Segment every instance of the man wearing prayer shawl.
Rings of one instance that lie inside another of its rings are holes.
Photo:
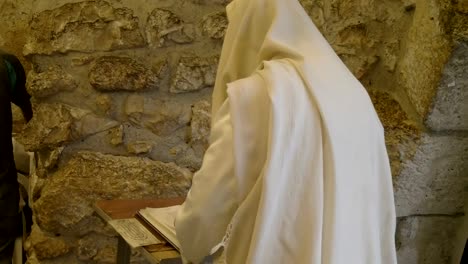
[[[384,131],[366,91],[338,57],[305,12],[297,0],[235,0],[226,8],[229,24],[224,42],[213,95],[211,139],[201,169],[194,175],[192,187],[176,218],[176,230],[184,260],[199,264],[204,257],[215,252],[223,252],[216,260],[230,264],[254,263],[259,264],[285,263],[312,264],[376,264],[397,263],[394,239],[395,215],[391,174],[384,139]]]

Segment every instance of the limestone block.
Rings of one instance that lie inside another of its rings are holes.
[[[77,256],[79,260],[84,261],[88,263],[90,262],[99,261],[98,263],[114,263],[116,258],[117,239],[114,237],[106,236],[94,233],[91,233],[79,239],[77,243]]]
[[[109,131],[110,137],[110,142],[114,147],[123,143],[123,139],[124,133],[123,125],[121,125],[119,126],[114,128]]]
[[[191,24],[187,24],[175,14],[168,10],[156,8],[150,14],[147,21],[146,32],[148,42],[150,46],[157,47],[161,47],[169,45],[172,43],[183,44],[190,43],[194,41],[195,37],[195,27]]]
[[[452,257],[454,246],[454,242],[456,235],[456,231],[462,220],[462,217],[440,216],[417,216],[415,217],[405,217],[398,220],[396,236],[397,251],[398,263],[403,264],[415,264],[454,263]]]
[[[446,32],[447,25],[443,22],[449,18],[445,17],[451,12],[446,11],[447,8],[446,3],[442,3],[437,0],[429,0],[427,1],[418,1],[417,6],[415,9],[411,27],[409,29],[406,41],[405,53],[400,60],[397,78],[399,84],[405,88],[410,99],[416,110],[422,117],[426,116],[432,103],[441,74],[443,67],[451,52],[451,47],[450,38]]]
[[[88,237],[83,238],[78,241],[78,245],[77,254],[78,259],[85,261],[89,261],[93,259],[96,256],[98,252],[97,246],[95,244],[96,241],[98,241],[95,237],[94,239],[90,239],[89,240],[90,236],[86,236]]]
[[[19,135],[18,139],[25,147],[28,151],[36,151],[43,147],[51,147],[49,148],[57,147],[71,140],[72,121],[73,121],[68,108],[61,104],[41,104],[35,110],[33,118],[27,125],[23,133]]]
[[[153,150],[146,155],[145,156],[153,160],[165,162],[173,162],[182,167],[186,167],[185,164],[179,163],[178,159],[184,155],[191,148],[188,144],[189,140],[188,136],[190,127],[186,123],[182,128],[163,136],[159,136],[149,129],[143,126],[145,123],[140,123],[135,125],[127,123],[124,127],[125,142],[139,141],[150,142],[153,146]],[[126,151],[123,154],[127,155],[128,152],[126,147],[120,147],[119,149]],[[187,107],[190,114],[190,106]],[[110,151],[106,153],[112,153]]]
[[[386,51],[381,47],[383,43],[400,39],[402,24],[404,14],[404,10],[401,3],[390,4],[371,0],[355,1],[344,0],[328,1],[300,0],[300,2],[315,24],[330,44],[347,66],[357,78],[363,79],[371,73],[380,63],[383,59],[383,64],[395,64],[391,61],[387,62],[384,60],[391,59],[395,60],[398,53],[398,49],[387,49]],[[373,82],[378,84],[378,87],[387,87],[388,83],[381,83],[373,78]],[[390,52],[392,54],[383,54]]]
[[[376,48],[378,44],[378,39],[371,38],[369,35],[369,29],[367,24],[358,19],[359,20],[346,20],[346,23],[340,24],[335,24],[333,29],[334,33],[330,35],[330,43],[333,47],[335,51],[340,57],[346,65],[358,79],[363,78],[375,65],[378,61],[377,51]]]
[[[228,22],[225,12],[219,12],[211,14],[210,14],[204,17],[202,24],[203,32],[208,36],[213,39],[223,39],[226,31],[227,30]]]
[[[172,163],[164,163],[144,158],[116,156],[92,152],[80,152],[75,155],[55,172],[48,177],[46,185],[42,189],[41,196],[35,202],[33,206],[37,223],[43,230],[57,234],[66,234],[83,236],[92,231],[103,232],[103,222],[93,215],[93,204],[96,200],[105,199],[165,198],[184,196],[189,188],[191,173],[187,170],[179,167]]]
[[[196,91],[209,86],[213,86],[215,82],[217,66],[218,62],[218,57],[208,57],[204,58],[200,57],[182,57],[178,63],[175,75],[173,78],[170,89],[170,92],[175,93],[180,93],[191,92]]]
[[[454,2],[454,11],[456,12],[451,13],[452,17],[451,18],[451,24],[453,32],[452,32],[454,40],[459,41],[465,41],[465,43],[468,36],[468,2],[465,0],[458,1]]]
[[[402,163],[412,158],[416,150],[417,144],[421,133],[414,123],[411,122],[397,101],[392,98],[389,94],[380,91],[370,90],[369,94],[379,117],[385,129],[385,136],[388,155],[389,155],[392,174],[395,178],[400,175]]]
[[[112,264],[116,262],[115,261],[117,255],[117,251],[116,247],[112,247],[108,246],[100,250],[99,253],[92,259],[98,263],[108,264]]]
[[[325,22],[324,15],[324,6],[322,2],[321,1],[309,0],[299,0],[300,3],[306,12],[310,17],[318,28],[322,28]]]
[[[103,1],[82,1],[84,2],[70,3],[66,4],[54,9],[44,11],[34,15],[30,27],[30,35],[23,51],[24,55],[37,54],[42,54],[65,53],[71,51],[91,52],[94,51],[107,51],[140,47],[146,45],[143,37],[139,30],[138,18],[133,15],[133,11],[127,8],[114,8],[109,2]]]
[[[382,62],[385,67],[387,71],[393,73],[396,69],[398,58],[397,56],[400,43],[398,40],[393,40],[388,42],[384,43],[384,50],[382,55]]]
[[[159,81],[156,75],[150,69],[146,68],[143,64],[139,63],[133,59],[127,57],[107,56],[103,56],[96,60],[90,70],[88,77],[91,85],[96,89],[102,91],[114,91],[118,90],[131,91],[138,91],[157,87]]]
[[[204,153],[200,151],[196,153],[193,147],[188,147],[181,145],[182,146],[178,146],[174,147],[176,148],[178,152],[182,153],[183,154],[179,154],[176,161],[178,165],[182,166],[189,169],[193,172],[195,172],[199,170],[202,164],[203,159],[203,155]]]
[[[37,225],[33,225],[29,239],[30,241],[30,250],[34,250],[36,257],[40,260],[54,258],[65,254],[70,251],[70,246],[60,237],[48,235],[41,231]]]
[[[27,90],[32,97],[42,98],[50,96],[62,91],[70,91],[75,89],[78,85],[77,81],[73,77],[72,75],[64,71],[59,67],[49,67],[46,71],[40,72],[30,71],[27,78]]]
[[[31,17],[31,1],[27,0],[18,0],[14,1],[2,1],[0,12],[0,17],[3,19],[0,27],[0,46],[3,50],[21,57],[23,47],[26,39],[29,34],[29,24]],[[21,63],[26,62],[20,57]]]
[[[101,112],[108,114],[109,114],[112,109],[113,105],[113,102],[111,97],[107,94],[101,94],[96,97],[96,104]]]
[[[54,148],[59,147],[71,141],[85,137],[117,126],[118,122],[105,118],[101,118],[86,110],[81,109],[62,104],[40,104],[35,110],[33,118],[27,125],[23,132],[18,136],[18,140],[23,144],[28,151],[36,151],[45,148]]]
[[[198,156],[202,156],[206,150],[208,146],[208,139],[210,134],[211,116],[211,105],[207,100],[203,100],[196,103],[192,108],[191,133],[191,144],[193,149],[194,149]]]
[[[74,122],[73,121],[72,133],[73,139],[79,139],[89,135],[92,135],[104,131],[106,131],[119,125],[117,121],[110,119],[98,116],[90,112],[85,112],[84,114],[77,116],[72,115]],[[71,113],[73,113],[73,107],[72,109]]]
[[[51,169],[55,167],[56,166],[63,151],[64,147],[59,147],[55,149],[44,149],[37,152],[36,152],[38,159],[38,164],[40,164],[40,169],[44,168],[47,169]]]
[[[402,167],[402,173],[394,180],[395,196],[395,201],[397,209],[397,215],[402,216],[428,214],[454,214],[463,212],[463,208],[468,192],[468,137],[458,136],[447,136],[427,135],[422,136],[413,159],[406,159]]]
[[[468,42],[462,43],[457,45],[445,67],[443,72],[441,81],[438,88],[431,112],[427,118],[426,125],[433,130],[439,131],[446,130],[468,130],[468,46]]]
[[[190,105],[187,105],[171,101],[147,98],[139,95],[131,95],[126,99],[125,109],[125,113],[131,122],[136,125],[148,128],[154,133],[159,136],[166,136],[181,128],[185,127],[189,124],[191,115]]]
[[[151,142],[139,141],[133,141],[135,142],[131,142],[127,145],[127,149],[129,153],[134,154],[144,154],[152,151],[153,145]]]

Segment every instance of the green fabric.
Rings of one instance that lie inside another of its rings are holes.
[[[10,93],[13,94],[15,90],[16,85],[16,81],[17,77],[16,78],[16,73],[13,66],[12,65],[8,60],[4,59],[4,63],[5,63],[7,69],[9,82],[10,88]]]

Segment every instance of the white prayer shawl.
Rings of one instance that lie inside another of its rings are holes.
[[[340,60],[296,0],[234,0],[227,8],[229,24],[224,43],[213,98],[211,142],[200,170],[194,175],[192,187],[176,219],[176,230],[184,258],[196,264],[220,247],[224,248],[225,261],[230,264],[258,263],[345,264],[359,264],[396,263],[396,254],[394,241],[395,215],[391,175],[385,146],[383,129],[366,91]]]

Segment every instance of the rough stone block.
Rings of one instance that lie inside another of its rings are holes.
[[[114,104],[113,106],[113,101],[110,95],[106,94],[101,94],[96,97],[96,105],[101,112],[104,113],[108,114],[112,111]]]
[[[123,143],[124,132],[123,125],[121,125],[119,126],[114,128],[109,131],[110,138],[109,140],[111,144],[111,145],[115,146],[119,145]]]
[[[54,148],[59,147],[71,141],[79,139],[103,131],[108,130],[120,124],[116,121],[100,117],[95,115],[89,111],[62,104],[40,104],[34,112],[33,119],[27,125],[23,132],[18,136],[18,140],[23,144],[28,151],[36,151],[45,148]]]
[[[57,164],[63,151],[64,147],[58,147],[60,148],[52,149],[44,149],[37,152],[36,151],[37,156],[36,156],[38,160],[37,161],[39,165],[40,163],[40,169],[53,169]]]
[[[72,136],[72,125],[73,121],[69,110],[66,106],[59,104],[41,104],[35,109],[33,118],[27,125],[23,133],[19,135],[18,139],[25,147],[28,151],[36,151],[43,147],[47,147],[52,148],[57,147],[71,140]]]
[[[151,142],[139,141],[133,141],[135,142],[131,142],[127,145],[127,149],[129,153],[134,154],[144,154],[149,152],[153,149],[153,145]]]
[[[468,130],[468,42],[460,42],[454,50],[443,72],[441,81],[438,88],[431,112],[427,118],[426,125],[433,130],[439,131],[446,130]]]
[[[378,40],[372,38],[369,34],[368,25],[358,20],[356,21],[348,21],[348,23],[338,26],[334,35],[330,42],[336,52],[347,66],[359,80],[363,78],[375,65],[378,61],[378,59],[376,47],[378,43]]]
[[[445,11],[448,7],[447,4],[436,0],[429,0],[427,1],[419,1],[415,9],[411,27],[409,29],[406,41],[406,47],[404,55],[399,62],[399,66],[397,78],[399,85],[405,88],[411,102],[420,116],[424,118],[429,111],[439,82],[443,67],[451,52],[451,43],[446,31],[447,28],[444,22],[449,18],[445,17],[451,12]]]
[[[387,150],[390,159],[390,163],[393,177],[396,178],[400,175],[402,164],[405,160],[410,160],[414,155],[419,137],[421,132],[419,130],[409,119],[405,112],[401,108],[400,104],[387,93],[379,91],[371,90],[369,94],[379,117],[384,127]]]
[[[157,87],[159,81],[156,75],[152,71],[133,59],[126,57],[108,56],[104,56],[95,61],[89,73],[89,80],[91,85],[96,89],[102,91],[114,91],[118,90],[131,91],[137,91]]]
[[[397,215],[402,216],[428,214],[454,214],[463,212],[463,208],[468,192],[468,137],[458,136],[446,136],[424,135],[421,139],[413,158],[405,161],[402,167],[402,173],[394,180],[395,196],[395,201],[397,209]]]
[[[454,12],[450,14],[452,15],[451,20],[452,31],[453,37],[455,41],[467,41],[468,33],[468,2],[465,0],[460,0],[453,2],[454,6]]]
[[[101,263],[114,263],[116,258],[117,238],[113,237],[106,236],[94,233],[92,233],[80,238],[77,242],[77,246],[76,253],[78,259],[87,263],[92,263],[96,262]]]
[[[168,10],[156,8],[150,14],[147,21],[146,32],[148,42],[150,46],[159,47],[170,45],[171,43],[184,44],[193,42],[195,38],[195,27],[191,24],[187,24],[175,14]]]
[[[57,234],[84,235],[93,231],[100,232],[104,229],[103,222],[93,215],[93,204],[96,200],[105,199],[165,198],[185,196],[190,184],[191,173],[187,170],[179,167],[172,163],[164,163],[143,158],[115,156],[91,152],[80,152],[75,155],[55,172],[48,176],[46,184],[42,189],[42,194],[34,203],[35,218],[39,226],[43,230]]]
[[[50,10],[46,10],[34,15],[30,27],[30,36],[25,46],[23,51],[25,55],[40,54],[65,53],[69,51],[80,51],[84,52],[99,51],[105,51],[141,47],[146,45],[145,41],[139,29],[138,18],[134,16],[132,11],[127,8],[114,8],[109,2],[103,1],[82,1],[84,2],[69,3],[57,8]]]
[[[41,231],[37,225],[33,225],[30,235],[28,239],[30,244],[28,251],[34,250],[36,254],[36,257],[40,260],[53,258],[67,254],[71,249],[71,248],[64,239],[58,236],[52,235],[48,235]]]
[[[203,32],[208,36],[213,39],[223,39],[226,31],[227,30],[228,22],[225,12],[218,12],[216,13],[210,14],[206,16],[203,20],[202,25]]]
[[[70,91],[75,89],[78,85],[71,74],[67,73],[58,67],[49,67],[47,71],[36,73],[38,72],[30,71],[27,80],[27,90],[31,96],[39,98],[47,97],[55,94],[62,91]]]
[[[189,127],[187,126],[177,130],[176,131],[165,136],[159,136],[145,127],[142,127],[142,124],[134,125],[130,123],[123,124],[124,146],[114,147],[110,150],[100,151],[107,153],[112,153],[115,155],[128,155],[127,145],[124,144],[137,141],[150,142],[153,146],[152,151],[144,156],[154,160],[165,162],[173,162],[182,167],[186,167],[185,165],[178,162],[178,160],[190,147],[186,142],[190,140],[187,137]],[[85,147],[81,149],[87,149]]]
[[[148,128],[154,133],[159,136],[167,136],[179,129],[188,126],[191,114],[190,105],[188,105],[166,100],[157,100],[137,95],[132,95],[127,98],[125,105],[125,113],[131,122],[136,125]]]
[[[178,63],[176,72],[171,84],[170,92],[175,93],[181,93],[197,91],[206,87],[214,85],[216,77],[216,73],[218,62],[218,57],[209,57],[205,58],[199,57],[182,57]]]
[[[454,242],[456,235],[456,230],[461,225],[462,217],[428,216],[417,216],[415,217],[405,217],[398,220],[396,236],[398,264],[403,264],[445,264],[454,263],[452,257],[454,250]]]
[[[208,140],[210,132],[211,122],[211,105],[207,100],[203,100],[196,103],[192,108],[191,133],[191,143],[192,147],[195,151],[198,156],[202,157],[208,146]]]

